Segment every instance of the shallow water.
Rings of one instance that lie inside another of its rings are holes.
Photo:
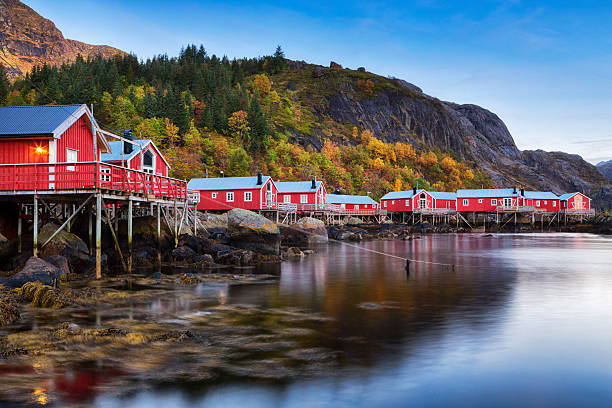
[[[195,317],[205,316],[217,305],[252,305],[258,309],[305,310],[324,317],[308,327],[309,334],[290,355],[316,361],[323,354],[334,360],[313,375],[276,381],[243,381],[221,377],[211,382],[172,381],[152,384],[127,396],[90,386],[82,399],[68,398],[72,402],[82,402],[102,407],[147,406],[190,407],[350,407],[547,406],[562,407],[609,406],[612,394],[612,237],[578,234],[521,234],[489,237],[478,235],[430,235],[414,241],[381,241],[352,244],[331,244],[304,260],[282,263],[280,281],[264,285],[201,285],[170,298],[130,305],[128,315],[135,320],[155,316],[178,326]],[[96,371],[95,364],[87,370],[91,382],[121,373]],[[97,314],[98,321],[125,314],[126,310],[112,310]],[[385,253],[415,259],[407,275],[404,262]],[[258,319],[251,325],[269,324]],[[427,263],[446,263],[455,267]],[[254,365],[258,357],[250,356]]]

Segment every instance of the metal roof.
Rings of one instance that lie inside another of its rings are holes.
[[[54,133],[65,122],[74,115],[77,116],[77,111],[85,105],[73,104],[75,105],[53,105],[31,106],[20,106],[0,107],[0,137],[22,136],[29,135],[39,135],[60,137]]]
[[[457,190],[457,198],[471,198],[494,197],[511,197],[520,195],[520,192],[517,188],[516,191],[512,188],[506,188],[502,189],[465,189]]]
[[[187,183],[187,188],[193,190],[224,190],[247,189],[257,189],[262,187],[271,178],[268,176],[263,176],[263,185],[257,185],[257,176],[250,176],[248,177],[234,177],[212,178],[200,178],[192,179]]]
[[[573,196],[577,194],[582,194],[578,192],[574,192],[572,193],[568,193],[564,194],[559,197],[560,200],[567,200]]]
[[[414,195],[413,192],[415,190],[397,191],[393,191],[386,194],[382,197],[381,196],[381,200],[386,199],[384,200],[391,199],[409,199],[419,194],[424,191],[426,190],[423,189],[419,189]]]
[[[378,205],[378,203],[368,196],[339,195],[337,194],[326,194],[326,202],[329,204],[359,204],[357,205],[373,204]]]
[[[312,185],[312,181],[300,181],[298,182],[275,182],[276,188],[277,186],[278,193],[292,193],[311,192],[315,192],[319,188],[322,183],[321,181],[316,181],[315,184],[316,187],[313,190]]]
[[[456,200],[457,196],[457,194],[452,192],[427,192],[436,200]]]
[[[102,161],[119,161],[123,160],[128,161],[134,157],[150,143],[153,142],[149,139],[145,139],[141,140],[134,140],[133,143],[134,143],[132,152],[128,154],[124,154],[122,158],[123,145],[123,141],[119,141],[109,142],[111,149],[112,153],[104,153],[100,156]]]
[[[560,198],[552,192],[543,192],[529,191],[525,191],[524,198],[528,199],[545,200],[555,200]]]

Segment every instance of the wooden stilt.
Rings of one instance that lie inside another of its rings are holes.
[[[162,209],[161,204],[157,203],[157,235],[158,255],[157,253],[158,261],[158,265],[161,270],[161,213]]]
[[[108,225],[115,245],[115,249],[116,249],[119,255],[124,271],[127,271],[127,268],[126,263],[119,244],[117,236],[110,217],[110,212],[104,203],[102,201],[103,205],[107,224]]]
[[[128,251],[127,272],[130,273],[132,272],[133,253],[132,242],[133,218],[133,202],[130,198],[128,201],[128,220],[127,224],[128,242]]]
[[[102,227],[101,225],[102,217],[101,213],[102,209],[102,196],[99,191],[96,195],[96,279],[101,279],[102,275],[101,270],[101,260],[102,256],[101,243]]]
[[[35,194],[33,201],[34,202],[33,225],[33,255],[34,257],[38,257],[38,198]]]
[[[88,213],[88,222],[89,242],[89,256],[93,256],[93,216],[91,210],[89,210]]]
[[[18,243],[18,253],[22,253],[22,224],[21,209],[21,205],[19,205],[18,219],[17,223]]]

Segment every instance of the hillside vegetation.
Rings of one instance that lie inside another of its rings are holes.
[[[233,60],[208,55],[203,47],[188,46],[174,59],[164,55],[142,62],[134,56],[116,56],[110,59],[78,57],[75,62],[58,66],[41,65],[11,85],[0,77],[0,102],[8,105],[85,103],[94,105],[95,117],[110,130],[120,133],[131,129],[136,137],[151,138],[164,151],[172,166],[171,176],[182,178],[225,175],[238,176],[253,174],[259,170],[279,180],[302,180],[317,177],[328,183],[328,189],[354,194],[372,193],[376,198],[390,190],[407,189],[417,184],[422,187],[453,191],[458,188],[493,185],[486,173],[473,162],[449,149],[428,145],[417,131],[411,131],[393,140],[356,121],[343,121],[326,112],[330,107],[330,98],[348,90],[355,102],[373,100],[388,90],[399,90],[396,81],[369,73],[337,67],[330,69],[287,61],[279,47],[273,55],[260,58]]]

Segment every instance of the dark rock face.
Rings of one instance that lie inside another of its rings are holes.
[[[608,181],[612,182],[612,160],[608,160],[610,161],[602,162],[598,163],[596,167],[607,179]]]
[[[294,224],[289,226],[283,225],[279,227],[280,229],[282,239],[282,243],[287,245],[291,244],[296,245],[309,245],[327,243],[328,239],[327,231],[323,221],[314,218],[304,217]]]
[[[281,239],[279,230],[276,224],[262,216],[251,211],[239,209],[234,209],[228,212],[228,230],[232,246],[253,251],[261,254],[270,255],[280,255],[280,243]]]
[[[70,273],[71,272],[69,263],[67,259],[63,256],[59,255],[55,255],[47,258],[45,260],[55,266],[62,271],[62,274],[66,275]]]
[[[13,287],[13,288],[20,287],[26,283],[38,281],[48,285],[52,285],[55,279],[61,278],[64,274],[58,267],[37,257],[31,257],[26,263],[23,269],[19,272],[15,274],[6,282],[6,286]]]
[[[40,257],[47,258],[60,255],[66,258],[76,273],[87,267],[91,260],[90,260],[88,248],[84,241],[76,235],[63,230],[58,235],[40,250]],[[53,233],[57,230],[58,226],[52,223],[44,225],[41,229],[39,235],[39,245],[44,244]]]
[[[183,261],[192,260],[193,258],[196,254],[194,250],[187,246],[179,246],[172,251],[171,255],[174,260],[179,261]]]

